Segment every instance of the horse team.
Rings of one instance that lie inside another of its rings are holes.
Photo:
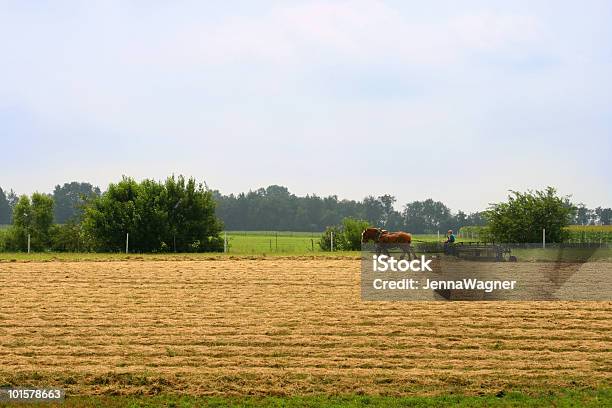
[[[411,234],[403,231],[392,232],[379,228],[370,227],[365,229],[362,233],[361,239],[362,243],[366,243],[372,240],[376,245],[377,256],[383,253],[388,256],[390,255],[388,250],[392,248],[399,248],[402,252],[401,259],[406,255],[410,261],[412,259],[411,255],[416,259],[416,255],[411,245],[412,241],[412,237]]]

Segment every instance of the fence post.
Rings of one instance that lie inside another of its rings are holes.
[[[333,242],[334,234],[332,230],[330,233],[330,252],[333,252],[334,248],[333,247]]]
[[[546,241],[545,240],[545,228],[543,228],[542,237],[542,248],[545,248]]]
[[[311,249],[314,253],[314,241],[311,237]]]
[[[31,242],[31,238],[30,234],[28,234],[27,247],[27,253],[30,254]]]
[[[126,233],[126,246],[125,253],[128,254],[129,248],[129,233]]]
[[[438,229],[437,234],[437,240],[440,241],[440,233]]]

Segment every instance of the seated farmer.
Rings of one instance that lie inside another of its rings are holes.
[[[454,234],[452,230],[448,230],[447,235],[447,239],[444,243],[444,251],[447,255],[448,254],[452,251],[452,247],[455,242],[456,239]]]

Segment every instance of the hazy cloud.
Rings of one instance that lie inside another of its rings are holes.
[[[578,13],[573,2],[389,2],[361,1],[230,2],[225,3],[116,1],[90,3],[72,2],[2,3],[0,16],[0,135],[4,156],[0,186],[24,192],[51,189],[54,184],[77,179],[105,185],[123,174],[160,179],[173,172],[196,176],[224,192],[236,192],[274,183],[284,184],[298,194],[313,192],[359,199],[368,194],[393,193],[402,202],[430,197],[445,201],[456,209],[476,210],[504,197],[507,189],[539,188],[552,184],[590,205],[611,205],[609,161],[610,154],[612,73],[611,6],[607,1],[584,3]]]

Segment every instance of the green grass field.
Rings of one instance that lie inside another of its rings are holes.
[[[231,398],[213,397],[171,396],[160,395],[156,396],[108,396],[68,397],[62,404],[26,404],[30,406],[94,407],[181,407],[185,408],[196,407],[224,407],[228,406],[249,408],[282,407],[292,408],[319,407],[439,407],[447,406],[462,407],[598,407],[609,406],[612,402],[612,393],[610,389],[592,390],[578,389],[576,390],[562,390],[555,392],[543,392],[539,395],[530,395],[522,393],[501,391],[494,395],[472,396],[453,395],[443,396],[424,396],[402,397],[380,396],[304,396],[282,397],[237,397]]]
[[[289,254],[322,252],[318,244],[322,233],[298,232],[249,231],[228,231],[227,236],[229,244],[229,252],[235,254],[261,254],[282,253]]]
[[[278,253],[291,255],[292,254],[310,254],[323,252],[320,248],[318,244],[320,240],[322,233],[312,232],[285,232],[263,231],[227,231],[227,236],[229,243],[229,253],[245,255],[246,254],[273,254]],[[422,234],[418,235],[413,235],[414,241],[434,242],[445,239],[443,235],[438,238],[437,234]],[[464,239],[459,238],[458,242],[464,241]]]
[[[359,251],[323,251],[319,246],[321,233],[307,232],[240,231],[226,231],[229,246],[227,253],[184,253],[180,254],[168,253],[137,254],[111,253],[63,253],[45,252],[28,254],[23,252],[0,252],[0,261],[69,261],[142,260],[193,260],[214,259],[232,257],[295,256],[338,257],[356,258],[360,256]],[[550,248],[543,250],[539,248],[532,249],[513,249],[512,254],[518,257],[519,261],[562,261],[612,260],[612,248],[604,248],[596,250],[568,249],[561,251]],[[414,242],[440,242],[445,238],[436,234],[419,234],[413,236]],[[457,242],[471,241],[467,238],[458,238]]]
[[[104,253],[73,253],[65,252],[61,253],[53,252],[34,253],[28,254],[23,252],[19,253],[10,252],[0,253],[0,262],[45,262],[58,261],[65,262],[88,261],[98,262],[111,261],[186,261],[234,259],[252,259],[282,257],[335,259],[341,258],[354,259],[360,259],[361,253],[357,251],[337,251],[333,252],[315,251],[297,251],[250,253],[218,253],[142,254]],[[567,249],[560,253],[554,250],[524,249],[514,249],[511,253],[517,257],[519,262],[576,262],[597,261],[612,262],[612,248],[605,248],[592,251],[587,251],[571,249]]]

